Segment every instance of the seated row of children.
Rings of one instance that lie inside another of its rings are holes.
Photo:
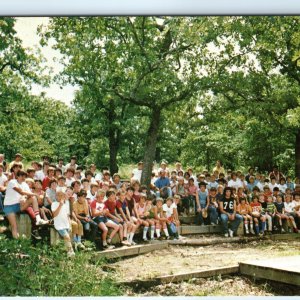
[[[165,204],[163,199],[154,199],[147,197],[145,193],[140,195],[140,201],[136,202],[133,197],[134,190],[131,186],[118,190],[112,187],[107,190],[97,188],[93,199],[87,199],[87,191],[81,188],[78,192],[74,193],[74,183],[69,187],[62,189],[56,189],[56,179],[50,180],[46,194],[51,195],[48,191],[52,189],[54,197],[52,197],[50,206],[45,204],[46,197],[40,197],[43,195],[40,180],[28,180],[26,172],[19,170],[16,174],[16,179],[10,180],[7,186],[4,202],[4,211],[12,229],[12,234],[15,239],[19,237],[16,219],[16,214],[22,211],[27,211],[29,209],[33,212],[29,214],[32,220],[34,237],[39,238],[36,226],[49,223],[41,218],[53,218],[54,227],[63,238],[68,249],[68,255],[73,257],[74,253],[72,244],[72,240],[76,249],[83,249],[82,238],[83,236],[92,240],[96,239],[97,235],[101,235],[103,248],[113,248],[112,241],[115,235],[118,235],[121,243],[127,246],[135,245],[134,236],[140,226],[142,229],[144,242],[156,238],[161,239],[162,232],[165,238],[169,239],[171,233],[175,238],[179,238],[178,231],[179,222],[176,202],[180,197],[168,198]]]

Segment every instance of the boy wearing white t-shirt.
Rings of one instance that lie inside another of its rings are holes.
[[[70,221],[69,216],[70,212],[70,208],[67,202],[65,201],[66,197],[65,193],[62,192],[62,191],[58,191],[56,195],[57,201],[52,203],[51,206],[52,214],[53,212],[54,226],[55,228],[62,237],[63,237],[65,245],[67,249],[67,253],[68,257],[71,257],[75,255],[72,245],[70,235],[69,236],[70,228]]]
[[[165,213],[167,220],[167,225],[171,235],[172,234],[172,232],[175,237],[175,239],[178,239],[178,223],[175,218],[174,211],[174,209],[175,207],[171,197],[167,198],[165,205],[164,203],[163,206],[163,210]],[[176,207],[177,209],[177,205],[175,203]]]

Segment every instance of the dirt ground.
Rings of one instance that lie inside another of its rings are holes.
[[[176,284],[168,284],[151,287],[151,288],[135,290],[126,288],[124,294],[128,296],[284,296],[300,296],[299,287],[295,286],[289,286],[273,282],[261,281],[255,281],[249,278],[242,276],[224,276],[216,278],[196,278],[188,282],[184,282]]]
[[[164,275],[171,275],[186,272],[204,270],[212,268],[236,265],[242,261],[287,256],[300,255],[300,241],[254,241],[246,244],[227,243],[209,246],[189,246],[173,245],[166,249],[135,257],[120,260],[109,265],[116,270],[115,274],[117,281],[131,281],[131,280],[152,278]],[[126,295],[189,295],[195,296],[214,295],[296,295],[300,293],[292,287],[283,292],[284,289],[280,288],[278,284],[273,285],[265,281],[255,282],[251,279],[243,276],[223,276],[218,278],[202,279],[193,279],[188,282],[183,282],[179,284],[170,284],[155,286],[150,288],[137,290],[126,289]]]
[[[269,258],[280,256],[300,255],[300,241],[254,241],[247,244],[243,244],[231,243],[208,246],[198,246],[192,247],[188,246],[174,245],[162,250],[153,252],[138,256],[121,260],[112,264],[116,268],[118,280],[123,281],[129,281],[139,279],[153,278],[162,275],[171,275],[179,273],[196,271],[219,267],[223,267],[237,264],[242,261]]]

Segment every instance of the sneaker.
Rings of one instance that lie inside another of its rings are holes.
[[[249,230],[246,230],[246,234],[249,234],[250,233]]]
[[[70,250],[67,252],[67,256],[70,258],[75,256],[75,252],[72,250],[74,249]]]
[[[124,240],[120,243],[122,243],[122,245],[128,246],[132,245],[126,240]]]
[[[250,229],[250,233],[253,235],[255,235],[255,233],[253,229]]]
[[[230,228],[229,231],[229,235],[232,239],[234,233]]]
[[[39,234],[38,230],[33,230],[31,234],[33,238],[37,240],[41,240],[42,239],[40,235]]]
[[[80,242],[77,243],[77,248],[81,250],[83,250],[87,248]]]
[[[285,232],[284,228],[281,228],[281,233],[285,233]]]
[[[259,236],[263,236],[264,234],[264,232],[259,232]]]
[[[111,244],[112,241],[111,238],[108,238],[107,240],[107,244]]]
[[[213,222],[211,222],[211,225],[215,226],[216,224]]]
[[[142,239],[144,240],[142,241],[147,242],[148,241],[147,237]]]
[[[41,219],[38,221],[36,221],[36,226],[46,225],[49,224],[49,221],[48,221]]]
[[[295,233],[299,233],[300,231],[296,228],[294,228],[293,231]]]
[[[226,232],[224,236],[226,237],[229,237],[229,234],[227,233]]]
[[[131,246],[132,244],[133,246],[138,244],[132,240],[131,242]]]

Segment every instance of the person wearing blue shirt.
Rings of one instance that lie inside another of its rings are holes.
[[[160,177],[156,180],[154,184],[157,189],[156,194],[157,197],[172,197],[172,191],[170,185],[170,181],[168,177],[166,177],[166,171],[162,169],[160,172]],[[167,192],[167,196],[166,194]]]

